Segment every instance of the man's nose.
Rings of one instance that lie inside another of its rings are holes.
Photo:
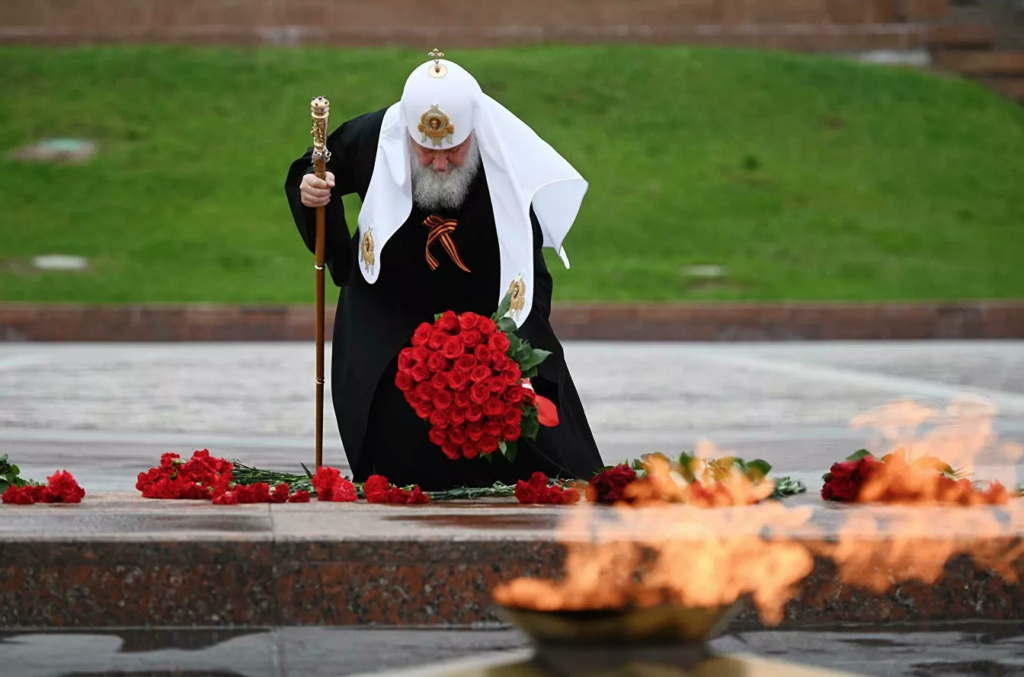
[[[441,155],[433,157],[433,165],[435,170],[440,171],[445,171],[449,163],[449,162],[446,156]]]

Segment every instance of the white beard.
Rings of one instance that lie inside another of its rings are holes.
[[[421,166],[414,153],[410,159],[413,199],[416,205],[427,212],[443,209],[458,209],[463,203],[469,191],[470,186],[478,171],[481,163],[480,153],[474,137],[469,138],[470,146],[464,163],[457,167],[451,164],[445,172],[437,172],[430,166]]]

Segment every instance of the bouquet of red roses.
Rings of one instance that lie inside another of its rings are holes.
[[[436,316],[434,323],[423,323],[416,329],[411,342],[399,355],[395,382],[419,417],[430,423],[429,437],[450,459],[486,457],[499,449],[511,462],[515,458],[518,440],[522,437],[534,440],[541,425],[554,426],[559,422],[553,403],[535,393],[529,382],[549,352],[533,348],[515,334],[516,322],[507,317],[512,297],[506,296],[495,315],[489,318],[470,312],[459,315],[451,311]]]

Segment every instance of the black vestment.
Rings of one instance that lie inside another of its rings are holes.
[[[535,347],[551,351],[533,382],[536,391],[556,403],[560,419],[559,426],[541,429],[534,444],[522,437],[516,461],[512,465],[496,451],[492,464],[481,458],[452,461],[427,439],[427,424],[418,418],[394,383],[398,352],[409,343],[416,326],[447,310],[491,315],[496,311],[500,273],[497,232],[482,163],[463,205],[456,211],[425,212],[414,204],[409,218],[377,253],[380,275],[374,284],[367,283],[360,271],[358,231],[350,237],[341,196],[354,193],[364,200],[374,168],[377,146],[385,109],[349,120],[328,136],[327,147],[331,154],[327,169],[335,175],[336,185],[326,212],[326,262],[334,283],[341,287],[334,328],[331,389],[342,441],[356,482],[378,472],[398,485],[419,484],[425,491],[461,486],[488,486],[499,480],[510,484],[539,470],[553,477],[588,478],[603,465],[581,403],[550,322],[552,280],[541,253],[542,235],[534,214],[534,282],[532,311],[517,333]],[[299,189],[303,175],[312,171],[311,150],[291,165],[285,188],[295,222],[308,250],[315,251],[315,209],[301,205]],[[425,249],[429,229],[422,224],[432,214],[459,222],[451,238],[470,273],[461,270],[438,243],[431,249],[440,265],[433,271],[427,263]]]

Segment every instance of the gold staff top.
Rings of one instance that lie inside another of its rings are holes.
[[[313,148],[312,159],[314,163],[322,159],[325,164],[330,161],[331,156],[330,152],[326,147],[328,119],[329,115],[329,102],[324,96],[318,96],[311,101]],[[325,176],[320,176],[318,171],[318,176],[321,180]]]

